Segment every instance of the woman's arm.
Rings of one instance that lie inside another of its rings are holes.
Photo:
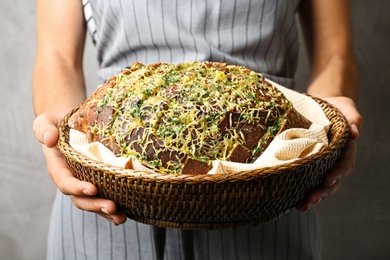
[[[345,96],[351,98],[356,102],[358,97],[358,74],[353,45],[350,8],[348,0],[329,0],[325,1],[317,0],[303,0],[300,10],[300,16],[310,63],[311,71],[310,85],[308,91],[311,94],[318,96]],[[323,87],[325,83],[328,87]]]
[[[123,213],[117,212],[115,204],[111,201],[94,197],[97,192],[96,187],[90,183],[81,181],[74,177],[56,146],[58,135],[57,127],[63,117],[86,98],[84,80],[82,67],[86,28],[84,20],[82,2],[78,0],[37,0],[37,51],[33,79],[33,99],[34,109],[37,117],[34,121],[33,128],[37,138],[41,142],[46,159],[49,174],[62,193],[70,195],[75,205],[81,209],[96,212],[115,223],[123,223],[127,220]]]
[[[66,113],[79,104],[85,99],[85,91],[82,67],[82,62],[85,37],[85,28],[81,2],[76,0],[64,1],[59,1],[37,0],[37,50],[33,81],[33,92],[35,113],[38,115],[45,112],[54,113]]]
[[[351,17],[349,2],[348,0],[303,0],[300,7],[299,11],[311,68],[310,83],[307,92],[311,95],[325,99],[334,105],[343,113],[350,125],[350,137],[340,158],[335,166],[330,172],[326,174],[323,180],[323,185],[319,187],[310,194],[308,198],[297,205],[297,209],[302,210],[307,210],[314,204],[319,203],[322,199],[332,195],[340,188],[341,180],[348,176],[354,167],[356,148],[356,141],[359,135],[359,128],[362,126],[363,120],[357,108],[356,104],[358,97],[358,75],[352,40]]]

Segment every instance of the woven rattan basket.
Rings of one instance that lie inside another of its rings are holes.
[[[69,128],[67,124],[68,119],[77,109],[68,114],[60,125],[58,146],[76,177],[82,180],[91,182],[98,187],[100,196],[114,201],[126,214],[129,218],[144,223],[164,227],[187,229],[216,229],[231,228],[246,225],[253,225],[274,220],[280,217],[289,211],[315,187],[321,183],[323,175],[335,164],[346,142],[349,130],[347,122],[338,110],[323,100],[315,99],[321,106],[332,125],[328,135],[330,144],[325,150],[294,162],[275,167],[270,167],[248,172],[222,175],[189,175],[153,174],[126,169],[112,167],[90,159],[74,151],[69,144]]]

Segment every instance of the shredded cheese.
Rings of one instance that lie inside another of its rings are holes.
[[[169,149],[201,161],[208,162],[215,159],[228,160],[231,153],[237,144],[245,145],[245,137],[240,130],[247,123],[255,124],[266,130],[266,133],[251,152],[254,156],[253,160],[261,154],[262,145],[270,137],[275,135],[283,122],[283,116],[293,105],[274,87],[265,81],[262,75],[254,72],[242,66],[235,66],[218,63],[206,62],[189,62],[180,64],[164,64],[145,65],[137,63],[116,77],[115,85],[107,91],[106,95],[99,101],[98,106],[111,106],[114,110],[111,121],[112,125],[103,129],[93,128],[93,133],[103,134],[116,140],[122,148],[121,153],[126,156],[135,155],[144,163],[162,172],[179,172],[183,166],[182,158],[176,158],[166,163],[165,168],[159,156],[163,152]],[[138,127],[142,127],[146,130],[137,140],[131,140],[143,148],[141,153],[136,153],[129,142],[131,134]],[[152,135],[163,141],[162,147],[157,147],[153,142]],[[146,155],[152,145],[155,154],[152,159]]]

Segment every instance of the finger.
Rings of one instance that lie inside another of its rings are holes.
[[[113,201],[102,198],[93,197],[71,196],[72,201],[77,208],[91,212],[94,212],[105,218],[110,221],[116,225],[122,224],[126,222],[127,218],[125,214],[122,211],[118,210],[114,202]]]
[[[345,117],[347,121],[350,126],[350,131],[349,138],[353,140],[357,140],[359,137],[359,130],[362,126],[364,121],[362,116],[358,111],[356,103],[351,99],[347,97],[330,97],[326,98],[323,98],[332,104],[340,110],[340,111]]]
[[[323,183],[326,186],[332,186],[336,181],[341,180],[349,175],[352,171],[354,167],[357,147],[356,146],[356,141],[350,140],[348,140],[341,154],[334,167],[324,176]]]
[[[105,218],[111,222],[116,225],[124,224],[127,220],[127,216],[125,215],[123,211],[118,210],[114,213],[110,214],[102,213],[97,213],[101,216]]]
[[[351,125],[350,126],[350,131],[349,136],[348,138],[352,140],[358,140],[359,136],[360,136],[359,129],[357,126],[358,125],[353,124]]]
[[[100,216],[106,219],[112,223],[116,226],[121,225],[119,224],[123,224],[127,221],[127,217],[123,214],[120,214],[108,215],[104,213],[96,213]]]
[[[338,182],[334,183],[331,187],[323,186],[318,187],[311,192],[308,197],[304,199],[297,203],[298,204],[294,207],[298,210],[304,212],[309,210],[312,206],[318,204],[322,201],[328,197],[333,195],[340,189],[341,185],[341,181],[336,181]]]
[[[356,108],[357,107],[351,106],[346,108],[341,111],[345,117],[347,121],[350,126],[354,126],[353,132],[358,132],[359,130],[363,125],[363,118]]]
[[[312,205],[317,204],[327,197],[332,195],[337,192],[341,185],[341,180],[348,176],[352,170],[354,166],[355,162],[356,148],[356,141],[348,140],[335,166],[324,176],[323,184],[312,191],[307,198],[301,201],[296,205],[296,209],[301,211],[305,211],[309,210]]]
[[[309,203],[307,198],[306,198],[302,200],[297,203],[295,207],[296,210],[304,212],[308,211],[311,207],[312,205]]]
[[[38,116],[37,117],[33,123],[33,130],[36,136],[37,140],[48,147],[53,147],[56,145],[58,137],[58,132],[57,127],[60,119],[59,119],[58,115],[52,115],[42,114]]]
[[[361,128],[363,124],[363,119],[362,115],[358,111],[356,103],[351,99],[347,97],[329,97],[327,98],[323,98],[326,100],[330,103],[337,107],[340,111],[345,117],[350,125],[356,124],[355,125],[359,128]]]
[[[331,186],[325,186],[321,185],[311,192],[307,199],[308,203],[312,204],[312,205],[320,203],[322,200],[333,195],[340,189],[341,185],[341,181],[337,181]]]
[[[48,148],[43,146],[44,153],[47,160],[47,164],[48,172],[51,177],[60,191],[66,195],[97,195],[97,188],[91,183],[78,180],[80,179],[75,178],[73,173],[67,164],[62,155],[57,148]]]
[[[102,198],[97,197],[93,197],[77,196],[72,195],[70,196],[74,204],[77,208],[91,212],[99,213],[103,213],[109,215],[111,214],[115,214],[117,209],[115,204],[113,201]]]

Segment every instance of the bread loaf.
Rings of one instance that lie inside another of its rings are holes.
[[[215,62],[188,62],[179,64],[162,63],[147,65],[136,63],[110,79],[93,93],[70,118],[68,123],[70,127],[86,133],[90,142],[101,142],[118,156],[135,156],[146,166],[158,172],[174,174],[204,174],[210,171],[212,160],[223,160],[244,163],[251,163],[260,156],[276,135],[289,128],[309,128],[312,123],[294,109],[293,104],[275,87],[265,80],[263,76],[244,67]]]

